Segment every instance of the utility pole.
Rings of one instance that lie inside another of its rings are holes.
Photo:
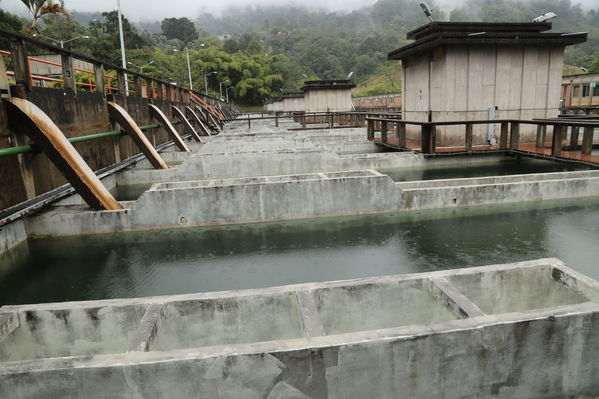
[[[124,37],[121,11],[120,4],[120,0],[117,0],[117,9],[118,17],[119,31],[121,51],[122,64],[122,68],[126,70],[127,64],[125,50]],[[128,82],[127,75],[125,72],[124,76],[125,84],[125,96],[128,96]]]
[[[186,48],[187,63],[189,79],[190,90],[193,90],[192,78],[190,65],[189,50]]]

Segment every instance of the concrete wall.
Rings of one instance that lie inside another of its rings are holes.
[[[489,107],[497,107],[494,119],[525,119],[558,117],[561,76],[563,62],[563,47],[519,47],[509,46],[463,47],[457,46],[437,49],[431,53],[410,57],[410,61],[402,63],[404,78],[404,100],[403,119],[410,121],[428,121],[430,111],[432,121],[487,120]],[[437,145],[463,145],[464,135],[463,126],[437,128]],[[474,126],[474,144],[485,144],[487,125]],[[521,141],[533,141],[537,129],[533,126],[521,126]],[[499,137],[498,125],[494,136]]]
[[[353,106],[357,109],[366,109],[373,108],[377,109],[386,108],[400,109],[402,105],[402,93],[391,93],[389,94],[384,94],[372,96],[354,97],[352,98],[352,102]]]
[[[19,335],[29,337],[12,350],[26,349],[35,334],[43,340],[55,339],[56,331],[69,332],[58,337],[90,342],[98,348],[93,355],[77,344],[65,352],[75,357],[36,358],[37,353],[22,353],[29,360],[0,362],[0,398],[130,398],[189,397],[190,393],[199,397],[231,399],[264,398],[318,399],[409,398],[578,398],[593,397],[599,389],[597,353],[599,318],[599,283],[577,273],[553,258],[527,262],[409,275],[306,284],[256,290],[60,304],[5,306],[0,311],[0,346]],[[131,313],[131,320],[139,323],[134,335],[123,334],[117,341],[129,341],[117,346],[102,334],[89,335],[88,320],[93,320],[100,331],[116,322],[96,315]],[[214,332],[206,341],[202,327]],[[248,317],[247,310],[262,323],[257,323]],[[81,317],[85,322],[70,324]]]
[[[36,88],[32,90],[28,99],[34,103],[50,117],[68,138],[115,130],[109,119],[105,98],[98,93],[78,91],[75,97],[60,89]],[[0,177],[3,193],[0,197],[0,210],[65,184],[66,180],[45,155],[40,153],[0,158]],[[105,138],[88,142],[78,143],[74,145],[77,150],[94,171],[139,153],[137,148],[128,136]],[[139,125],[147,125],[157,123],[150,117],[147,98],[130,96],[125,99],[116,94],[113,99],[125,108]],[[30,142],[22,132],[13,132],[8,127],[4,106],[0,105],[0,149]],[[170,140],[165,130],[161,128],[144,131],[152,145],[157,145]],[[171,101],[155,100],[151,101],[157,106],[172,120]],[[180,133],[185,133],[182,124],[176,126]]]
[[[328,89],[306,90],[304,95],[305,103],[305,112],[337,112],[350,111],[352,110],[351,89]]]
[[[291,98],[285,98],[282,102],[282,109],[280,110],[287,112],[296,112],[305,111],[306,108],[304,98],[302,97],[293,97]]]

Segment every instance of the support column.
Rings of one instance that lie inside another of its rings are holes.
[[[590,155],[592,151],[593,138],[594,132],[594,128],[592,127],[586,127],[584,128],[583,137],[583,141],[582,145],[581,152],[584,155]]]
[[[552,147],[551,154],[554,156],[559,156],[561,153],[562,149],[562,145],[564,133],[567,127],[566,126],[554,125],[553,128],[553,132]]]
[[[545,144],[546,136],[546,125],[539,125],[537,126],[536,139],[536,145],[535,143],[536,148],[544,148]]]
[[[517,146],[519,142],[520,134],[520,124],[517,122],[513,122],[511,123],[510,132],[510,149],[515,149]]]
[[[423,153],[427,154],[431,154],[435,153],[436,149],[436,125],[428,123],[421,125],[421,149]]]
[[[472,151],[473,141],[473,125],[469,123],[470,124],[466,124],[465,135],[465,147],[466,151]]]
[[[577,126],[572,126],[571,128],[570,147],[571,145],[572,149],[576,149],[578,145],[579,137],[579,129],[581,129]]]

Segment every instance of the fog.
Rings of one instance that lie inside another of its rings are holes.
[[[289,1],[281,0],[223,0],[217,1],[209,0],[147,0],[121,0],[121,8],[124,14],[132,21],[150,21],[161,20],[167,17],[186,17],[193,19],[203,13],[220,14],[229,7],[244,7],[249,5],[260,6],[276,5],[277,6],[294,5],[330,11],[350,11],[373,4],[377,0],[293,0]],[[116,9],[117,0],[65,0],[66,9],[84,12],[106,11]],[[0,8],[7,11],[23,16],[27,16],[27,9],[20,0],[0,0]],[[436,0],[436,4],[445,9],[450,9],[462,5],[465,0]],[[597,7],[599,0],[574,0],[573,3],[580,3],[584,8]],[[413,0],[416,8],[421,0]],[[529,0],[521,0],[525,3]]]

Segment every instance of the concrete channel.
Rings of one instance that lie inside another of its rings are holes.
[[[127,398],[165,397],[256,398],[360,398],[468,397],[495,398],[572,397],[599,391],[599,365],[596,361],[599,337],[596,333],[599,321],[599,283],[566,267],[557,258],[419,274],[286,286],[254,290],[128,299],[13,306],[0,309],[0,398],[62,397]]]
[[[261,289],[142,298],[8,306],[0,307],[0,398],[140,397],[279,398],[366,398],[463,397],[498,398],[569,397],[599,393],[599,365],[596,361],[599,284],[553,259],[408,275],[295,285]],[[396,182],[382,171],[389,169],[442,168],[514,161],[503,154],[433,158],[410,152],[384,152],[366,138],[364,129],[288,131],[298,125],[285,120],[275,129],[270,122],[255,122],[249,131],[242,120],[227,125],[218,136],[203,137],[205,143],[187,143],[191,152],[177,152],[174,147],[159,153],[170,169],[155,170],[146,160],[101,180],[110,191],[140,185],[140,198],[119,202],[123,210],[92,211],[77,194],[61,200],[41,212],[1,227],[0,256],[10,259],[19,243],[38,237],[71,236],[373,214],[595,197],[599,196],[599,171],[590,170]]]

